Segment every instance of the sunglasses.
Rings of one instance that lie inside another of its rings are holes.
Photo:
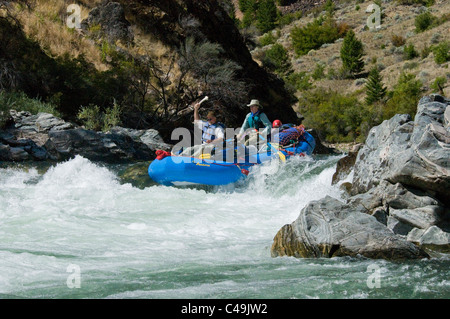
[[[214,118],[207,118],[208,121],[214,120]]]

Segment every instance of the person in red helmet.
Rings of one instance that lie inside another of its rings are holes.
[[[277,119],[273,121],[272,126],[271,134],[272,136],[279,133],[282,129],[282,122],[279,120]]]
[[[277,119],[278,120],[274,120],[272,126],[272,128],[280,128],[282,126],[282,122],[281,121]]]

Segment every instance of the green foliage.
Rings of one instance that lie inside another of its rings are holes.
[[[274,44],[276,41],[276,39],[272,32],[268,32],[262,36],[259,40],[259,44],[262,46],[271,45],[269,44]]]
[[[425,31],[433,28],[445,23],[450,20],[450,13],[444,13],[441,17],[437,17],[433,15],[428,11],[418,15],[415,19],[416,33],[424,32]]]
[[[327,0],[324,6],[324,10],[328,12],[330,14],[332,14],[333,13],[335,9],[335,5],[333,1],[334,0]]]
[[[113,106],[109,108],[106,109],[103,120],[103,131],[108,131],[113,127],[118,126],[121,122],[121,118],[122,110],[119,104],[114,100]]]
[[[367,99],[365,104],[357,99],[358,92],[348,95],[343,95],[338,92],[321,88],[313,90],[303,91],[299,101],[300,111],[305,117],[305,125],[316,128],[320,137],[327,142],[347,142],[356,141],[363,142],[368,133],[373,126],[378,125],[384,120],[388,119],[397,114],[408,114],[414,116],[418,102],[421,96],[421,83],[414,75],[402,73],[393,91],[387,94],[386,89],[382,84],[382,80],[378,71],[374,66],[371,70],[366,86]],[[391,98],[385,102],[387,95]]]
[[[257,26],[259,30],[263,33],[267,32],[274,29],[278,16],[278,11],[276,6],[273,0],[261,0],[258,4],[258,9],[256,14],[257,22]]]
[[[444,93],[443,88],[444,88],[447,81],[447,78],[443,76],[439,77],[437,77],[431,86],[431,87],[433,90],[433,92],[438,93],[442,95],[444,95]]]
[[[291,32],[291,37],[295,53],[299,56],[307,54],[310,50],[319,48],[326,43],[332,43],[343,35],[340,28],[332,17],[328,16],[327,18],[321,17],[308,24],[304,27],[296,27]]]
[[[242,22],[242,27],[246,28],[250,26],[253,22],[255,18],[255,13],[253,10],[249,9],[248,8],[245,12],[244,10]]]
[[[429,55],[432,51],[431,47],[430,47],[426,45],[425,45],[421,52],[421,58],[424,59]]]
[[[311,80],[310,79],[311,77],[305,72],[295,72],[290,74],[284,79],[288,88],[289,89],[294,93],[297,91],[303,91],[308,90],[312,88]]]
[[[397,0],[398,3],[402,5],[411,5],[418,4],[422,5],[429,6],[433,5],[435,2],[435,0]]]
[[[292,4],[292,0],[276,0],[277,4],[281,6],[285,6],[290,4],[291,2]]]
[[[265,33],[269,31],[274,29],[277,23],[279,17],[279,13],[276,6],[274,0],[239,0],[239,9],[243,12],[242,27],[250,27],[253,23],[257,27],[260,32]]]
[[[324,74],[325,66],[323,63],[317,63],[315,68],[312,74],[312,78],[315,80],[319,80],[325,77],[325,72]]]
[[[365,86],[366,92],[366,97],[365,102],[368,104],[372,104],[379,101],[382,101],[386,95],[386,87],[384,87],[382,82],[382,78],[379,71],[377,67],[374,67],[370,70],[368,79]]]
[[[84,127],[89,130],[93,130],[98,131],[102,128],[102,115],[99,106],[92,104],[87,105],[89,106],[82,106],[77,116],[79,120],[83,122]]]
[[[418,33],[431,29],[436,20],[436,16],[435,18],[429,11],[423,13],[416,16],[415,21],[416,32]]]
[[[391,97],[387,102],[385,106],[383,111],[383,115],[384,119],[388,119],[397,114],[409,114],[414,118],[416,111],[418,102],[420,98],[422,85],[420,81],[416,79],[414,74],[410,74],[402,73],[399,78],[398,82],[394,88],[393,92],[390,93]]]
[[[288,13],[284,14],[278,17],[278,27],[280,27],[280,28],[302,18],[303,14],[302,10],[290,13]]]
[[[238,5],[239,3],[239,9],[243,12],[245,12],[249,10],[256,10],[257,6],[257,0],[239,0]]]
[[[435,62],[438,64],[442,64],[448,61],[450,61],[450,52],[449,54],[450,48],[450,42],[446,41],[442,42],[438,45],[434,46],[432,50],[433,50]]]
[[[323,89],[317,89],[304,93],[300,102],[301,108],[301,113],[305,115],[305,125],[316,128],[320,136],[323,140],[330,142],[350,142],[358,139],[361,133],[360,128],[365,111],[364,106],[354,95],[343,95],[333,91],[327,91]]]
[[[341,48],[340,55],[341,59],[343,63],[343,69],[347,71],[351,74],[355,74],[359,73],[363,70],[364,66],[364,62],[362,58],[363,54],[363,45],[361,41],[357,39],[354,32],[351,30],[347,32],[345,37]]]
[[[284,74],[291,69],[291,65],[289,61],[287,50],[279,43],[275,43],[272,47],[265,52],[265,57],[263,61],[265,66],[279,74]]]
[[[403,53],[404,57],[406,60],[410,60],[415,58],[419,56],[419,54],[416,50],[413,44],[412,43],[404,47],[404,51]]]
[[[24,92],[12,92],[0,91],[0,128],[4,125],[9,117],[9,112],[12,108],[17,111],[25,111],[29,112],[34,115],[40,113],[49,113],[59,117],[61,116],[57,108],[53,103],[49,102],[44,102],[40,99],[28,97]]]
[[[122,110],[115,100],[112,107],[106,108],[105,112],[102,112],[99,106],[92,104],[87,105],[89,106],[82,106],[79,111],[77,117],[83,124],[86,129],[91,130],[100,131],[98,130],[109,131],[113,127],[120,124],[120,118]]]

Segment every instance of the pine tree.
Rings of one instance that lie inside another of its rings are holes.
[[[386,87],[383,87],[382,78],[379,71],[377,67],[375,65],[370,71],[368,79],[366,83],[366,93],[367,95],[365,100],[368,105],[369,105],[382,100],[385,97],[386,93]]]
[[[340,54],[343,65],[344,70],[348,72],[353,75],[359,73],[363,70],[364,66],[364,62],[362,58],[363,54],[363,45],[361,41],[357,39],[353,30],[349,30],[346,35],[344,39],[343,44],[341,48]]]
[[[274,0],[263,0],[258,4],[257,19],[257,26],[259,30],[263,33],[265,33],[275,28],[275,23],[277,19],[278,15],[277,7],[276,6]]]

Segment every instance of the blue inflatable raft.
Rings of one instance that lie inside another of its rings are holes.
[[[175,155],[162,151],[157,152],[158,157],[149,165],[148,172],[151,179],[160,184],[169,186],[174,185],[190,185],[194,184],[209,185],[225,185],[234,183],[246,177],[253,166],[272,160],[277,159],[285,160],[292,156],[298,156],[311,155],[315,146],[315,139],[307,132],[305,132],[303,141],[284,148],[277,149],[271,148],[263,152],[245,156],[244,158],[236,158],[232,161],[215,160],[214,158],[208,159],[204,159]]]

